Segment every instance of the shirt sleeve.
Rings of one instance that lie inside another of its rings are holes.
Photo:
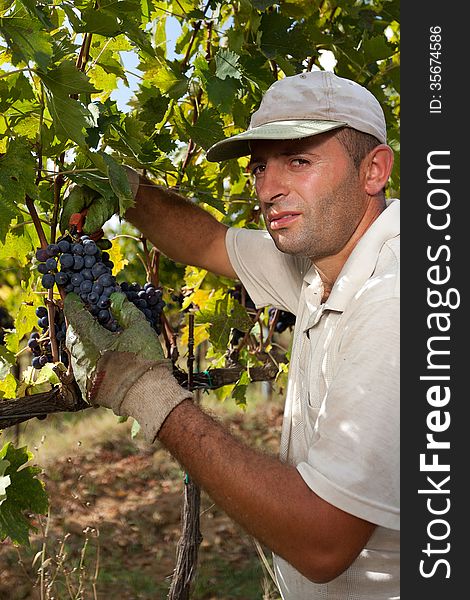
[[[399,530],[399,504],[400,491],[399,472],[400,459],[399,448],[399,301],[396,297],[361,306],[338,342],[338,365],[317,419],[307,461],[297,466],[299,472],[309,487],[326,501],[349,513],[381,526]]]
[[[226,246],[231,265],[257,307],[271,306],[297,314],[298,304],[302,281],[301,261],[278,250],[268,233],[262,230],[254,230],[235,228],[231,228],[227,231],[226,240]]]

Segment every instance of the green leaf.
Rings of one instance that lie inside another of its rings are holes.
[[[144,80],[154,85],[159,89],[161,93],[166,95],[176,100],[182,97],[188,90],[189,79],[182,73],[178,69],[178,65],[173,65],[169,63],[162,64],[161,61],[153,60],[149,60],[139,66],[144,73]]]
[[[37,318],[35,314],[35,307],[25,304],[21,304],[15,319],[15,326],[16,332],[20,339],[26,334],[28,334],[36,328],[37,324]]]
[[[204,149],[208,149],[214,143],[224,138],[224,134],[223,125],[216,110],[212,108],[205,108],[201,111],[195,124],[193,125],[186,120],[181,109],[178,107],[175,111],[175,124],[179,129],[181,138],[187,140],[191,139]]]
[[[5,489],[6,497],[0,506],[0,541],[9,537],[14,544],[29,545],[29,534],[31,530],[36,531],[28,517],[24,513],[46,514],[48,509],[48,500],[44,484],[37,477],[41,472],[40,467],[28,466],[23,466],[34,457],[25,447],[16,449],[11,443],[7,443],[0,451],[0,461],[6,461],[10,464],[4,469],[4,476],[10,477],[10,484]]]
[[[215,58],[216,66],[216,76],[220,79],[224,80],[228,77],[241,80],[242,74],[238,67],[239,55],[229,50],[221,49],[217,53]]]
[[[118,35],[122,32],[122,27],[117,17],[108,13],[103,10],[96,10],[94,6],[81,12],[83,21],[79,31],[90,33],[97,34],[107,37],[114,37]]]
[[[0,380],[5,379],[10,372],[12,367],[16,362],[15,355],[4,347],[3,345],[0,345]]]
[[[97,91],[89,81],[88,76],[77,68],[75,64],[67,60],[65,60],[57,66],[45,71],[40,71],[38,74],[44,84],[52,93],[55,96],[66,98],[73,94],[88,93],[96,93]]]
[[[0,33],[6,40],[11,48],[12,56],[12,62],[15,66],[19,63],[27,64],[31,61],[35,63],[42,68],[46,68],[50,62],[53,51],[49,33],[43,30],[43,24],[37,19],[32,18],[23,8],[18,7],[13,16],[0,18]]]
[[[27,194],[34,199],[36,195],[35,178],[35,162],[26,142],[21,139],[12,139],[9,143],[5,154],[0,159],[0,242],[4,243],[10,223],[15,216],[22,215],[17,205],[24,203]]]
[[[242,407],[246,407],[246,394],[248,386],[251,382],[248,372],[245,369],[241,374],[234,387],[232,392],[232,396],[235,400],[236,404]]]
[[[9,475],[4,475],[6,468],[11,464],[5,460],[0,460],[0,506],[6,498],[6,489],[11,483],[11,479]]]
[[[102,155],[107,168],[107,173],[111,187],[119,200],[119,215],[123,217],[127,209],[134,205],[134,201],[126,173],[123,167],[116,162],[109,154],[103,153]]]
[[[29,261],[28,253],[33,250],[32,242],[28,235],[17,236],[9,232],[6,236],[4,243],[0,242],[0,262],[9,258],[16,260],[19,266],[25,266]]]
[[[225,294],[222,298],[215,296],[207,302],[206,307],[195,314],[195,323],[199,324],[210,323],[209,332],[209,338],[215,349],[219,351],[225,351],[228,345],[231,328],[235,328],[245,332],[249,331],[252,327],[253,323],[245,308],[228,294]]]
[[[208,98],[213,105],[219,108],[221,112],[229,114],[231,113],[236,96],[241,86],[239,81],[231,77],[228,77],[224,80],[212,76],[207,82],[206,86]]]
[[[386,39],[384,35],[380,35],[370,38],[364,39],[363,45],[364,53],[368,60],[369,61],[375,61],[387,58],[393,54],[394,54],[395,50],[392,46],[388,44]]]
[[[58,138],[66,143],[70,139],[80,146],[86,146],[85,132],[86,128],[94,126],[94,120],[91,114],[87,108],[77,100],[54,95],[46,91],[47,102],[49,110],[53,119],[55,132]]]

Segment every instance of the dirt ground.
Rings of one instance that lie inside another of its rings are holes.
[[[7,541],[0,545],[0,600],[109,599],[130,600],[167,598],[175,563],[176,547],[181,531],[181,512],[185,474],[164,448],[151,446],[130,435],[130,423],[117,424],[115,417],[107,410],[102,426],[94,425],[94,415],[83,415],[79,423],[71,422],[64,426],[58,417],[37,447],[39,465],[42,454],[46,464],[43,477],[50,497],[50,516],[35,520],[39,532],[31,537],[31,548],[15,548]],[[200,524],[203,539],[200,547],[197,575],[191,594],[192,599],[233,600],[278,600],[279,596],[259,553],[263,550],[270,566],[270,553],[262,547],[257,550],[254,540],[236,525],[202,492]],[[246,414],[235,408],[227,414],[221,406],[216,410],[218,415],[235,434],[263,450],[276,453],[278,448],[282,405],[278,402],[247,409]],[[34,432],[28,431],[20,435],[21,446],[26,443],[24,437],[38,435],[40,425],[36,423]],[[48,453],[41,451],[45,436],[49,441]]]

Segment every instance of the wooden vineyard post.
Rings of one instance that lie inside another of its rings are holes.
[[[191,586],[197,571],[198,553],[202,538],[200,531],[200,488],[191,479],[187,473],[184,479],[184,496],[182,510],[182,531],[177,547],[177,555],[176,564],[167,600],[188,600],[190,596]],[[188,389],[193,390],[194,356],[194,314],[190,312],[189,317],[188,360]],[[200,390],[195,392],[197,402],[199,400]]]

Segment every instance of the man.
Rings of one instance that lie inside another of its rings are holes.
[[[399,348],[399,201],[385,201],[384,189],[393,165],[393,153],[387,144],[384,115],[376,99],[365,88],[327,72],[317,71],[285,78],[271,85],[246,132],[219,142],[208,151],[207,158],[214,161],[248,155],[267,231],[229,229],[193,204],[171,192],[157,187],[139,187],[135,180],[136,204],[125,216],[172,259],[241,280],[257,306],[272,305],[297,314],[279,460],[245,447],[191,401],[190,395],[178,386],[163,361],[155,361],[139,343],[100,348],[91,371],[80,381],[90,400],[137,419],[150,442],[157,437],[219,506],[256,538],[273,550],[276,575],[283,599],[376,600],[399,598]],[[87,334],[74,301],[65,304],[72,325],[68,343],[77,366],[80,342]],[[139,319],[126,305],[117,311],[126,335]]]

